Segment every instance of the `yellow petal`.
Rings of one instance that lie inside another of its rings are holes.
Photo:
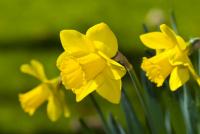
[[[91,80],[84,85],[80,88],[76,89],[72,89],[72,90],[76,95],[76,101],[78,102],[80,101],[84,98],[89,94],[93,92],[95,90],[100,86],[102,85],[105,80],[105,79],[104,75],[100,75],[104,72],[100,73],[98,76],[97,75],[95,79]]]
[[[24,73],[26,73],[35,77],[42,81],[48,80],[46,78],[46,77],[43,66],[39,61],[35,60],[31,60],[31,64],[23,64],[20,68],[20,70]]]
[[[107,68],[107,70],[109,74],[110,77],[116,80],[118,80],[122,78],[126,73],[126,69],[124,68],[125,67],[113,60],[110,60],[110,64]]]
[[[29,115],[33,115],[36,109],[47,100],[50,93],[49,89],[48,88],[45,84],[42,84],[40,85],[28,92],[23,94],[19,94],[19,100],[23,109],[24,109],[24,111],[29,113]]]
[[[171,48],[175,45],[174,42],[173,42],[164,34],[160,32],[152,32],[150,33],[144,34],[140,36],[140,38],[144,45],[152,49],[167,49]]]
[[[179,48],[175,47],[174,50],[175,53],[169,56],[169,60],[171,65],[176,66],[178,65],[187,66],[190,64],[192,64],[188,56],[187,57],[187,53],[183,51],[180,51]]]
[[[100,51],[101,51],[107,55],[107,56],[111,58],[111,57],[115,56],[116,52],[117,54],[118,48],[117,40],[114,34],[108,26],[104,23],[99,23],[101,24],[98,24],[88,29],[87,34],[86,32],[86,37],[93,41],[95,43],[95,47]]]
[[[50,95],[49,99],[48,97],[47,112],[48,116],[51,121],[56,121],[60,116],[62,112],[62,106],[59,100],[59,98],[56,98],[59,96],[54,96],[53,94],[51,95]]]
[[[125,67],[120,64],[114,60],[113,60],[108,57],[103,53],[100,51],[98,51],[98,54],[102,56],[107,62],[107,67],[105,69],[109,75],[110,78],[115,79],[117,80],[122,78],[126,73],[126,71]]]
[[[171,29],[165,24],[161,24],[163,25],[160,25],[160,28],[161,32],[165,34],[167,39],[173,44],[176,45],[178,44],[176,37],[176,36],[175,32]]]
[[[49,87],[50,89],[51,87],[51,93],[48,98],[47,111],[48,116],[51,121],[56,121],[60,117],[63,112],[65,117],[69,117],[70,113],[66,104],[65,99],[65,95],[63,91],[64,90],[60,90],[57,88],[57,84],[58,80],[57,78],[55,79],[50,80]]]
[[[61,53],[57,59],[57,63],[56,64],[59,69],[60,69],[63,62],[64,59],[65,61],[65,57],[69,57],[70,56],[69,53],[65,52],[64,52],[62,53]]]
[[[173,91],[175,91],[189,80],[189,72],[187,67],[183,67],[179,66],[177,67],[175,67],[172,72],[170,76],[169,85],[170,83],[170,89]]]
[[[93,42],[91,42],[84,37],[86,36],[81,33],[77,31],[73,30],[64,30],[60,32],[60,37],[62,45],[66,52],[71,53],[69,54],[79,55],[83,55],[94,51],[94,47],[92,43]]]
[[[79,102],[83,99],[89,94],[93,92],[98,86],[98,83],[95,82],[95,80],[92,80],[90,81],[81,87],[82,88],[77,89],[73,89],[73,90],[76,95],[76,101]]]
[[[197,82],[200,87],[200,77],[196,79]]]
[[[187,44],[181,36],[176,36],[176,38],[181,49],[181,50],[185,50],[187,46]]]
[[[103,84],[102,82],[101,86],[99,86],[96,90],[98,94],[107,100],[112,103],[118,104],[120,102],[121,94],[121,79],[117,80],[112,79],[108,76],[110,75],[108,74],[105,72],[101,74],[102,79],[104,79]]]

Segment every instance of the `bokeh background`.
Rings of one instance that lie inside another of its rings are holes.
[[[18,99],[18,94],[28,91],[38,84],[39,82],[33,78],[23,74],[19,70],[20,65],[28,62],[32,59],[37,59],[43,63],[48,76],[52,78],[60,74],[55,65],[58,55],[63,51],[59,38],[59,32],[63,29],[75,29],[84,33],[90,27],[100,22],[104,22],[108,24],[116,35],[118,39],[120,49],[132,62],[136,68],[139,66],[140,60],[146,48],[142,46],[139,40],[139,35],[144,32],[142,24],[146,24],[150,29],[156,29],[160,23],[165,23],[170,24],[170,17],[172,10],[175,13],[179,31],[181,35],[187,39],[195,36],[200,36],[200,20],[199,9],[200,1],[196,0],[121,0],[33,0],[0,0],[0,133],[34,134],[51,133],[83,133],[78,120],[79,117],[83,117],[90,126],[93,127],[101,134],[101,124],[88,97],[83,102],[76,104],[75,97],[71,92],[66,92],[67,98],[67,102],[71,111],[71,117],[66,119],[62,118],[53,123],[47,118],[46,111],[46,104],[37,110],[35,114],[31,117],[24,113],[20,106]],[[98,101],[104,109],[105,113],[112,111],[118,119],[123,121],[121,114],[120,105],[113,105],[104,100],[100,97],[96,96]],[[134,99],[135,95],[131,90],[129,91],[136,106],[138,101]],[[125,81],[125,86],[129,86]]]

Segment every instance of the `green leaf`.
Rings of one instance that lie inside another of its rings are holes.
[[[165,125],[165,121],[163,112],[161,108],[161,104],[158,97],[157,98],[156,91],[158,90],[147,78],[144,73],[143,71],[141,74],[141,76],[144,89],[143,90],[143,94],[144,98],[148,113],[148,117],[147,117],[149,122],[148,122],[151,129],[152,133],[157,134],[166,134],[167,132]],[[162,92],[158,92],[160,96],[160,94]]]
[[[169,111],[166,111],[165,114],[165,125],[167,133],[168,134],[172,134],[172,130],[171,125],[170,115]]]
[[[111,131],[111,134],[126,134],[122,127],[120,127],[122,126],[118,124],[111,113],[110,115],[109,113],[108,124]]]
[[[93,95],[91,93],[90,97],[93,104],[101,120],[106,133],[106,134],[110,134],[110,131],[107,123],[104,116],[102,111],[99,106]]]
[[[122,90],[122,97],[121,102],[122,108],[124,112],[126,119],[127,129],[128,127],[128,133],[131,134],[143,134],[144,132],[144,130],[141,125],[137,117],[137,115],[136,115],[130,102],[127,95],[126,94],[124,90]]]
[[[184,118],[186,126],[186,129],[188,134],[192,134],[193,132],[191,117],[191,114],[194,113],[194,109],[193,108],[195,107],[192,107],[192,97],[189,92],[190,91],[187,91],[191,89],[188,89],[187,85],[184,85],[183,89],[182,87],[183,93],[181,93],[179,94],[180,102]]]
[[[178,97],[177,98],[176,93],[179,93],[177,92],[171,92],[169,88],[165,89],[163,89],[162,96],[162,101],[164,101],[165,111],[169,111],[169,114],[172,128],[174,133],[177,134],[186,134],[187,130],[186,132],[186,127],[184,118],[181,108]]]
[[[133,87],[136,91],[139,99],[143,108],[145,115],[147,119],[147,122],[150,128],[152,133],[155,134],[167,134],[164,122],[164,116],[163,116],[159,102],[152,94],[149,94],[152,92],[150,88],[149,90],[149,86],[148,84],[149,82],[144,75],[144,74],[142,75],[143,79],[142,84],[143,82],[143,87],[141,84],[134,70],[132,69],[127,71],[132,81]]]

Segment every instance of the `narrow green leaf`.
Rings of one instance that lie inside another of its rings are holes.
[[[167,89],[163,89],[162,96],[162,101],[164,101],[164,103],[166,111],[169,111],[169,113],[172,129],[175,134],[185,134],[187,133],[186,128],[184,117],[182,113],[181,107],[179,101],[178,97],[177,97],[175,92],[171,92],[167,87]]]
[[[142,85],[141,84],[134,70],[132,69],[133,70],[128,70],[128,73],[132,81],[133,86],[137,93],[139,99],[143,107],[144,111],[146,117],[152,133],[155,134],[166,134],[166,130],[164,122],[164,118],[161,111],[158,100],[157,100],[152,96],[150,94],[150,89],[148,89],[148,86],[146,82],[145,84],[143,80],[143,86]],[[146,87],[145,90],[142,86]],[[142,77],[145,78],[147,77]],[[146,81],[148,81],[147,79]]]
[[[141,80],[143,84],[144,89],[144,98],[148,112],[149,117],[149,126],[150,126],[153,133],[161,134],[166,134],[167,132],[165,125],[165,118],[163,112],[161,108],[161,105],[159,99],[156,94],[156,91],[160,89],[155,88],[155,84],[154,86],[147,78],[144,73],[143,71],[141,74]],[[160,97],[160,93],[162,92],[158,92]]]
[[[125,134],[125,132],[122,128],[121,125],[118,124],[114,118],[112,114],[109,114],[108,123],[109,126],[111,131],[111,134]]]
[[[190,120],[193,133],[200,133],[200,99],[200,90],[199,86],[196,81],[191,79],[186,85],[186,87],[187,89],[183,91],[187,92],[186,97],[188,105],[188,112]],[[200,75],[200,49],[197,49],[200,44],[200,38],[196,37],[197,38],[193,38],[190,40],[191,46],[192,44],[192,49],[191,53],[190,58],[192,61],[194,68],[198,75]]]
[[[179,98],[180,98],[180,102],[184,118],[186,125],[186,129],[188,134],[192,134],[193,132],[192,124],[191,120],[190,111],[193,109],[189,109],[191,105],[192,101],[191,103],[192,100],[190,99],[192,99],[188,91],[189,90],[187,86],[188,85],[184,85],[183,89],[183,93],[180,93]]]
[[[121,134],[126,134],[125,130],[122,128],[121,124],[118,123],[118,127]]]
[[[165,116],[165,124],[167,132],[167,134],[172,134],[172,130],[171,125],[170,115],[169,111],[166,111]]]
[[[124,112],[126,118],[126,122],[128,129],[128,133],[131,134],[143,134],[144,132],[144,130],[141,125],[137,117],[129,100],[127,95],[126,94],[124,90],[122,90],[122,97],[121,102],[122,108]]]
[[[93,104],[101,120],[106,133],[106,134],[110,134],[110,131],[107,123],[104,117],[103,113],[98,104],[93,95],[91,93],[90,97]]]

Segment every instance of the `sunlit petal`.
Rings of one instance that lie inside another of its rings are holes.
[[[190,77],[188,69],[186,67],[178,66],[179,67],[175,67],[171,73],[169,82],[170,86],[170,89],[173,91],[177,90],[179,87],[183,86],[183,84],[185,84],[189,79],[189,75]]]
[[[104,23],[99,23],[101,24],[98,24],[88,29],[87,34],[86,32],[86,37],[93,41],[95,45],[95,46],[98,50],[103,52],[104,53],[109,57],[111,58],[111,57],[115,56],[116,52],[117,54],[118,47],[117,40],[114,34],[108,26]]]

